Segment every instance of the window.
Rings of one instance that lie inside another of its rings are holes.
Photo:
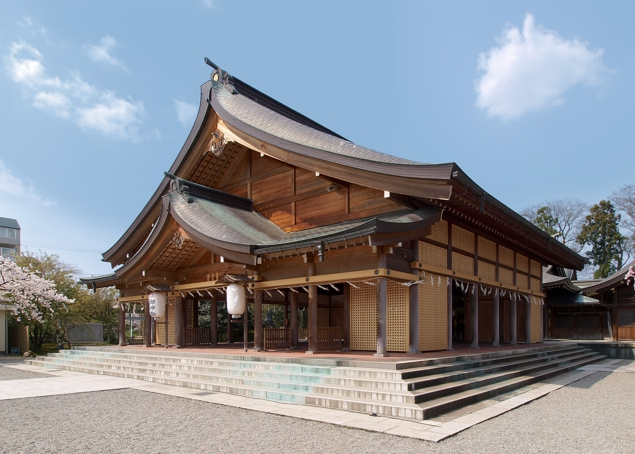
[[[5,238],[16,239],[17,237],[17,230],[15,229],[4,227],[0,227],[0,237]]]
[[[4,257],[13,258],[14,258],[17,252],[18,251],[14,248],[10,248],[2,247],[0,249],[0,255]]]

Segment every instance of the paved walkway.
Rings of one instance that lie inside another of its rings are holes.
[[[631,361],[615,360],[606,360],[597,364],[586,366],[553,379],[466,407],[431,420],[417,421],[388,418],[304,405],[282,403],[233,395],[151,383],[138,380],[80,373],[71,371],[46,369],[21,363],[5,364],[3,366],[40,374],[47,374],[53,377],[0,381],[0,400],[16,399],[130,388],[155,393],[235,407],[273,414],[333,424],[341,426],[437,442],[482,422],[498,416],[597,372],[635,373],[635,363]]]

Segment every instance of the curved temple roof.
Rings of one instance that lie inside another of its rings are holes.
[[[217,128],[230,140],[234,140],[254,150],[260,151],[288,164],[319,172],[330,177],[414,198],[420,202],[435,204],[439,207],[464,209],[480,223],[487,225],[494,223],[500,230],[502,237],[520,234],[529,240],[522,247],[535,253],[545,261],[571,268],[581,269],[585,259],[556,241],[552,241],[547,234],[488,194],[464,174],[456,164],[423,164],[378,152],[357,145],[287,107],[218,68],[212,74],[212,80],[201,86],[201,103],[194,126],[174,163],[170,169],[170,173],[185,179],[198,160],[189,158],[196,150],[200,151],[206,133]],[[112,263],[113,267],[125,263],[140,251],[161,211],[161,198],[169,193],[169,178],[165,177],[147,205],[117,243],[103,254],[103,259]],[[237,230],[231,232],[238,243],[245,242],[256,248],[274,247],[275,241],[298,241],[304,234],[306,242],[314,232],[305,231],[280,239],[274,225],[259,225],[257,235],[246,226],[253,222],[265,222],[252,213],[248,219],[236,212],[233,221]],[[221,219],[219,214],[206,198],[196,198],[195,203],[183,205],[170,193],[171,210],[175,218],[194,229],[211,229],[215,233],[210,238],[218,240],[212,219]],[[355,221],[346,225],[346,229],[361,228],[362,223],[354,227]],[[382,217],[377,219],[378,224],[389,221]]]

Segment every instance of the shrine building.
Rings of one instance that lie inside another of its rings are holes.
[[[215,345],[219,342],[218,313],[233,282],[244,288],[249,310],[254,312],[253,349],[306,349],[307,353],[338,350],[371,351],[381,357],[393,352],[416,352],[453,349],[453,344],[464,343],[476,348],[481,343],[541,343],[543,336],[543,265],[581,270],[585,260],[489,194],[455,163],[425,164],[385,154],[357,145],[255,89],[206,60],[214,68],[210,80],[201,86],[199,110],[193,127],[170,169],[165,172],[154,194],[121,238],[102,256],[115,270],[111,275],[81,280],[92,287],[116,286],[120,293],[120,344],[125,344],[125,311],[132,306],[144,307],[146,345]],[[284,307],[283,326],[263,328],[263,304]],[[167,310],[162,318],[150,319],[148,294],[167,296]],[[199,327],[198,307],[209,303],[210,327]]]

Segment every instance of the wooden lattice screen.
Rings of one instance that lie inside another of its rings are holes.
[[[174,304],[169,304],[166,308],[168,316],[168,341],[169,345],[175,345],[175,308]],[[156,330],[156,337],[155,342],[160,344],[164,344],[165,340],[165,325],[163,324],[165,321],[165,317],[155,319],[157,320]]]
[[[541,290],[541,280],[536,278],[531,278],[531,290],[535,291],[536,292],[540,292]]]
[[[350,348],[353,350],[376,350],[377,344],[377,287],[361,284],[358,289],[351,287],[350,295]]]
[[[542,268],[539,262],[538,262],[534,260],[530,260],[531,275],[532,274],[536,276],[541,276],[542,274]]]
[[[387,350],[397,352],[406,352],[408,349],[409,339],[408,335],[409,327],[409,312],[408,308],[409,304],[409,292],[407,287],[393,281],[388,281],[387,290]]]
[[[528,259],[527,257],[521,254],[516,254],[516,266],[517,270],[527,273],[529,272],[529,268]]]
[[[428,283],[418,285],[419,291],[419,332],[420,336],[419,345],[419,351],[443,350],[448,348],[447,325],[447,288],[445,277],[439,287],[437,279],[433,286]]]

